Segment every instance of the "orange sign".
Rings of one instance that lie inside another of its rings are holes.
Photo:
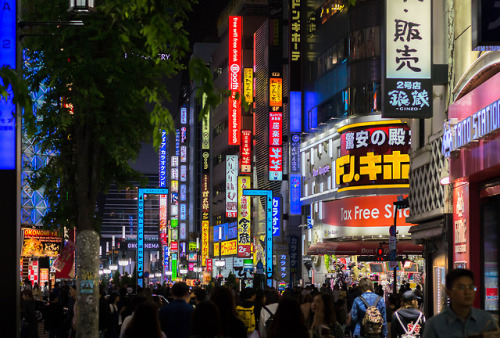
[[[202,244],[201,242],[202,248],[202,266],[206,266],[206,259],[208,258],[209,254],[209,221],[202,221]]]
[[[270,81],[269,86],[269,106],[272,107],[281,107],[282,105],[282,79],[280,78],[274,78],[272,77],[268,80]]]

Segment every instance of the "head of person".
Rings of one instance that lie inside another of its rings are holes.
[[[127,338],[132,337],[160,337],[161,331],[158,312],[158,308],[150,299],[141,303],[136,307],[131,321],[129,325],[125,331],[123,337]]]
[[[119,301],[119,293],[113,291],[110,295],[109,300],[109,301],[111,304],[116,303]]]
[[[403,293],[401,297],[401,307],[404,308],[418,308],[418,300],[416,295],[410,290],[408,290]]]
[[[254,301],[256,297],[256,290],[250,287],[247,287],[241,291],[240,295],[240,299],[243,301]]]
[[[373,282],[368,278],[366,277],[360,279],[358,287],[362,293],[370,291],[373,292],[374,290]]]
[[[49,297],[49,299],[50,303],[54,303],[58,302],[59,298],[58,299],[58,294],[56,292],[52,292]]]
[[[233,295],[230,289],[226,286],[216,286],[212,291],[210,296],[210,300],[216,305],[219,310],[223,327],[232,317],[236,317],[237,315],[235,308],[235,304]]]
[[[216,337],[220,336],[221,332],[221,327],[220,316],[219,311],[217,307],[213,302],[209,301],[202,301],[196,305],[191,318],[191,334],[196,337],[204,337],[209,338]]]
[[[277,291],[272,289],[269,289],[264,291],[266,305],[269,304],[271,304],[278,303],[279,299],[279,295]]]
[[[474,284],[474,275],[472,271],[467,269],[452,269],[446,276],[446,291],[447,295],[450,299],[452,306],[456,306],[464,308],[472,307],[475,299],[475,294],[476,288]]]
[[[206,290],[199,287],[198,287],[194,289],[195,300],[197,304],[207,300],[207,292]]]
[[[22,294],[22,299],[25,300],[33,300],[33,298],[32,291],[28,289],[26,289],[22,291],[21,296]]]
[[[313,301],[311,305],[311,309],[314,314],[319,313],[317,312],[323,313],[324,324],[330,325],[335,323],[336,321],[333,296],[328,292],[322,292],[324,293],[319,293],[314,296]]]
[[[189,288],[185,282],[178,282],[174,284],[172,288],[172,295],[174,298],[175,299],[184,299],[188,296],[189,290]]]
[[[286,296],[281,298],[272,323],[270,329],[270,336],[293,337],[308,337],[308,332],[302,312],[302,311],[298,302],[294,297]]]

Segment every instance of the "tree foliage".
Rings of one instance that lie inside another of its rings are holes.
[[[34,112],[26,111],[23,117],[25,129],[42,149],[55,151],[57,155],[44,167],[36,171],[36,176],[31,182],[34,189],[44,186],[50,209],[44,219],[44,225],[55,228],[61,225],[99,231],[99,224],[95,216],[95,206],[98,194],[106,191],[111,183],[116,183],[121,189],[141,176],[131,168],[129,163],[138,157],[142,142],[150,140],[152,133],[155,146],[159,144],[161,130],[173,131],[173,120],[166,106],[171,97],[166,88],[166,79],[184,69],[183,60],[189,46],[187,36],[182,23],[195,1],[191,0],[114,0],[98,1],[95,14],[76,18],[67,12],[67,0],[53,0],[48,2],[36,0],[24,0],[22,11],[24,21],[68,21],[78,19],[84,21],[84,26],[68,26],[28,27],[24,29],[26,33],[34,32],[39,36],[23,38],[26,50],[25,75],[32,90],[37,91],[44,83],[48,88],[44,103]]]

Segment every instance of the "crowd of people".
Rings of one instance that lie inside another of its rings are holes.
[[[402,338],[425,337],[467,337],[497,330],[496,321],[489,312],[472,308],[475,296],[474,276],[470,270],[457,269],[449,272],[446,278],[446,291],[451,303],[443,312],[427,320],[421,310],[421,289],[410,290],[408,285],[403,285],[397,295],[384,296],[383,291],[368,278],[362,278],[353,287],[343,290],[337,287],[332,290],[326,285],[319,289],[313,287],[288,289],[281,293],[271,287],[261,291],[246,287],[240,292],[232,286],[217,286],[208,290],[199,286],[192,291],[184,282],[176,282],[172,287],[162,286],[153,291],[163,295],[169,302],[161,303],[161,298],[153,297],[151,289],[145,288],[132,295],[127,287],[112,287],[107,294],[101,286],[99,306],[99,326],[100,338],[132,338],[136,337],[169,338],[188,338],[221,337],[248,338],[253,337],[274,338],[289,337],[306,338],[383,337]],[[50,323],[47,327],[52,337],[71,337],[75,332],[75,310],[63,312],[65,298],[52,290],[46,318]],[[23,290],[23,316],[27,323],[31,323],[30,310],[30,290]],[[68,299],[74,298],[75,290],[70,287]],[[52,327],[55,322],[72,324]]]

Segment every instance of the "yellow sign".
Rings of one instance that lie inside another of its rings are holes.
[[[251,200],[250,196],[243,196],[243,189],[251,189],[251,181],[250,176],[238,176],[238,232],[237,236],[239,249],[238,250],[238,257],[247,258],[251,256]]]
[[[269,86],[269,106],[274,107],[281,107],[282,105],[282,79],[280,78],[274,78],[272,77],[268,80],[270,81]]]
[[[229,241],[225,241],[221,242],[222,249],[221,254],[222,256],[233,255],[237,254],[237,241],[235,240],[231,240]],[[219,243],[215,241],[214,246],[214,257],[220,256],[219,255]]]
[[[336,164],[336,184],[349,183],[354,181],[358,181],[363,178],[368,178],[368,180],[373,181],[380,179],[388,180],[409,179],[410,159],[408,154],[403,154],[399,151],[395,151],[390,154],[382,155],[376,155],[372,152],[369,152],[365,155],[360,156],[352,155],[346,155],[337,159]]]
[[[201,248],[202,257],[201,258],[202,262],[202,266],[206,266],[206,259],[208,258],[209,254],[209,220],[205,220],[201,222],[202,231]]]
[[[245,100],[248,104],[249,103],[253,102],[253,69],[251,68],[244,68],[244,94]]]

